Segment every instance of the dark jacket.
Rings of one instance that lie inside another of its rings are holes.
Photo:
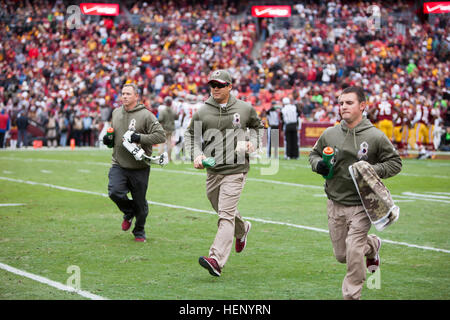
[[[16,121],[16,123],[18,130],[26,130],[28,126],[29,123],[28,118],[25,114],[20,114]]]

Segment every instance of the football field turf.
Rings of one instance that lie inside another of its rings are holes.
[[[341,299],[341,284],[347,268],[335,260],[327,231],[326,200],[323,189],[323,178],[312,172],[305,155],[296,161],[280,160],[276,175],[261,175],[262,170],[269,165],[256,163],[251,170],[238,207],[242,215],[253,223],[246,249],[238,254],[233,250],[220,278],[213,277],[198,264],[198,256],[206,255],[217,230],[217,218],[205,195],[205,171],[194,170],[191,164],[170,164],[164,168],[153,166],[151,171],[147,199],[150,203],[146,227],[147,243],[136,243],[131,233],[121,231],[122,214],[107,196],[108,171],[110,167],[111,150],[81,150],[1,151],[0,159],[0,299],[87,299],[94,297],[109,299],[229,299],[233,300],[298,299]],[[400,208],[400,220],[382,232],[370,229],[384,240],[381,250],[381,268],[376,278],[370,274],[362,293],[362,299],[450,299],[450,243],[449,238],[450,216],[450,162],[441,160],[422,160],[404,159],[402,174],[384,181]],[[66,292],[66,286],[79,283],[82,292]]]

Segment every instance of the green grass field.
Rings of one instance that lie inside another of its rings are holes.
[[[148,243],[135,243],[132,234],[121,230],[122,215],[106,194],[111,150],[91,150],[69,151],[4,151],[0,153],[0,263],[65,285],[72,274],[67,272],[70,266],[79,266],[81,290],[109,299],[225,299],[238,300],[341,299],[341,284],[347,268],[335,260],[327,229],[326,206],[321,177],[311,172],[306,155],[297,161],[281,161],[276,175],[261,175],[261,169],[269,165],[255,164],[252,168],[239,205],[240,213],[253,223],[246,249],[238,255],[233,250],[220,278],[213,277],[198,264],[198,256],[207,255],[217,229],[217,220],[205,195],[205,172],[196,170],[190,164],[171,164],[165,168],[152,167],[147,198],[151,203],[146,228]],[[450,209],[450,162],[435,160],[404,160],[402,174],[384,181],[402,209],[399,220],[383,232],[371,231],[386,240],[381,249],[382,262],[378,287],[369,289],[365,284],[362,299],[450,299]],[[0,299],[85,299],[76,293],[61,290],[0,268]],[[22,204],[8,207],[4,204]]]

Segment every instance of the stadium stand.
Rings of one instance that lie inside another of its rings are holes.
[[[424,17],[416,13],[417,1],[386,1],[381,6],[379,28],[370,26],[369,2],[327,1],[299,1],[292,6],[292,15],[288,18],[256,18],[251,15],[252,1],[154,1],[144,2],[120,1],[120,15],[114,17],[82,15],[80,27],[68,28],[68,1],[22,1],[6,0],[0,4],[0,59],[0,108],[6,109],[12,121],[10,141],[18,114],[26,111],[30,120],[30,146],[34,138],[44,139],[49,117],[53,112],[58,120],[66,118],[69,122],[67,144],[75,135],[76,118],[92,117],[90,145],[98,145],[98,136],[112,109],[119,105],[119,90],[124,83],[133,82],[143,88],[142,102],[157,114],[157,108],[166,96],[174,97],[181,113],[184,102],[196,105],[208,96],[207,76],[213,69],[227,68],[235,80],[235,94],[251,102],[263,119],[272,102],[280,106],[282,98],[289,97],[299,109],[303,123],[317,122],[333,124],[340,119],[336,93],[347,85],[362,85],[368,93],[369,110],[389,106],[393,121],[404,117],[398,106],[412,109],[402,124],[414,133],[420,120],[413,120],[418,107],[427,107],[430,112],[426,125],[430,137],[418,142],[416,135],[411,133],[404,149],[416,149],[422,146],[430,151],[439,147],[439,137],[450,124],[448,106],[450,36],[448,20],[443,16]],[[380,110],[367,113],[374,123],[378,123]],[[83,145],[83,139],[77,139],[77,145]]]

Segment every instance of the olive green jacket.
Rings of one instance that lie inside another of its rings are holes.
[[[111,125],[114,130],[114,144],[112,158],[112,165],[116,164],[123,168],[130,169],[142,169],[148,167],[148,165],[142,161],[138,161],[134,157],[122,144],[122,138],[124,134],[129,128],[130,122],[135,118],[135,132],[141,135],[139,144],[144,149],[147,156],[152,155],[152,147],[153,145],[165,142],[165,133],[161,125],[152,112],[145,108],[144,104],[138,104],[135,108],[127,112],[124,107],[113,109]]]
[[[175,131],[175,126],[176,114],[172,107],[166,106],[163,109],[162,107],[158,117],[158,120],[161,124],[166,132],[171,132]]]
[[[364,116],[362,120],[354,129],[349,129],[344,121],[337,125],[326,129],[319,138],[309,156],[309,160],[313,171],[316,171],[318,162],[322,160],[322,153],[324,148],[328,146],[332,147],[335,151],[335,156],[334,173],[332,178],[325,181],[325,191],[329,199],[345,205],[360,205],[361,201],[353,181],[350,175],[348,167],[359,160],[364,160],[371,164],[380,178],[388,178],[400,173],[402,166],[402,161],[397,151],[383,132],[373,126],[371,122]]]
[[[260,130],[263,126],[254,108],[248,103],[231,95],[224,109],[214,100],[212,96],[205,102],[193,116],[189,126],[185,133],[185,140],[187,153],[194,159],[199,155],[203,154],[207,157],[213,156],[216,161],[216,165],[211,168],[207,168],[207,173],[218,174],[232,174],[248,172],[249,168],[249,155],[242,152],[236,152],[237,142],[245,144],[249,140],[257,149],[260,135]]]

